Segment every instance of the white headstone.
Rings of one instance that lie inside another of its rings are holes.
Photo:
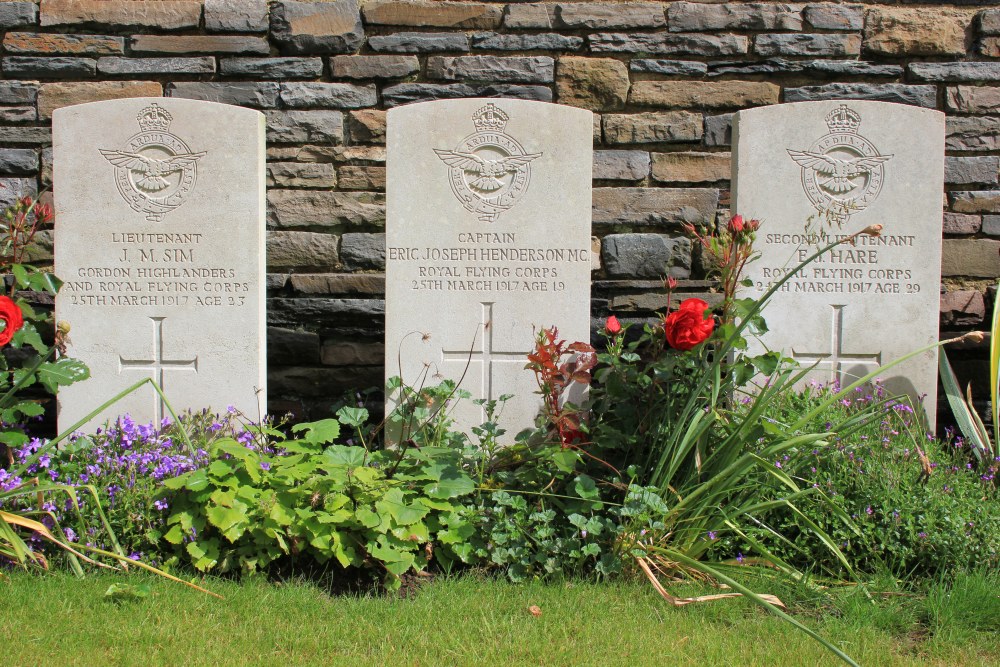
[[[817,237],[849,235],[876,223],[884,226],[880,237],[860,236],[855,246],[842,245],[818,259],[783,286],[763,312],[770,330],[762,339],[769,349],[780,350],[805,365],[817,364],[811,378],[826,383],[837,379],[845,385],[908,353],[938,340],[944,141],[944,113],[910,106],[866,101],[788,103],[739,112],[734,123],[733,212],[762,221],[755,246],[762,254],[747,272],[754,284],[746,293],[758,297],[778,278],[824,244]],[[923,397],[932,424],[936,407],[937,356],[931,351],[885,372],[883,379],[890,391]]]
[[[90,103],[56,110],[53,115],[55,230],[55,271],[65,282],[57,298],[57,318],[71,324],[69,352],[89,365],[92,378],[59,391],[59,427],[67,428],[115,394],[147,376],[161,385],[174,410],[210,408],[221,411],[232,405],[254,419],[265,413],[264,263],[265,174],[264,116],[257,111],[214,103],[180,99],[140,98]],[[159,420],[165,415],[164,405],[148,385],[105,411],[99,421],[129,412],[135,420]]]
[[[541,405],[533,372],[524,369],[537,332],[552,325],[568,341],[588,341],[590,320],[592,112],[533,101],[468,99],[415,104],[389,110],[387,124],[386,377],[400,376],[407,385],[432,385],[451,378],[476,398],[498,399],[503,393],[515,395],[505,406],[501,422],[510,436],[532,425]],[[483,423],[484,411],[466,401],[453,413],[461,430]]]

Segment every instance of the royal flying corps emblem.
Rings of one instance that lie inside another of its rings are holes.
[[[197,178],[197,162],[206,152],[193,153],[184,141],[168,131],[173,119],[169,112],[154,103],[140,111],[137,117],[140,132],[129,138],[121,150],[100,149],[100,153],[115,167],[115,178],[118,191],[132,209],[145,214],[148,221],[160,222],[165,214],[180,206],[195,186]]]
[[[873,202],[880,192],[884,178],[884,163],[891,159],[893,155],[881,155],[872,143],[857,132],[862,122],[859,113],[842,104],[825,117],[830,132],[819,139],[806,151],[786,149],[790,157],[801,166],[801,181],[806,194],[816,209],[838,224],[845,222],[851,214],[864,210]]]
[[[494,222],[499,214],[513,207],[527,190],[531,173],[530,162],[543,155],[539,153],[527,154],[521,145],[504,131],[510,116],[490,102],[472,116],[477,131],[463,139],[454,150],[434,149],[435,153],[449,166],[449,178],[452,190],[464,208],[478,215],[481,221]]]

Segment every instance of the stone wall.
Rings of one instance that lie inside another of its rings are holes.
[[[343,390],[379,385],[382,377],[385,150],[385,109],[408,102],[472,96],[492,96],[551,101],[594,110],[594,299],[595,323],[612,311],[624,318],[646,318],[662,305],[661,280],[666,270],[689,292],[704,292],[709,286],[681,222],[708,223],[728,214],[731,114],[738,109],[793,100],[872,99],[939,109],[948,113],[946,171],[942,223],[944,255],[940,318],[942,334],[986,326],[1000,265],[1000,6],[986,7],[976,0],[929,3],[878,1],[871,4],[667,2],[479,2],[408,0],[277,1],[249,0],[43,0],[0,3],[0,185],[0,199],[48,187],[51,177],[50,118],[57,107],[108,98],[161,95],[210,100],[258,108],[267,115],[270,404],[273,409],[320,417]],[[983,347],[958,353],[956,365],[981,397],[987,394]],[[51,257],[50,236],[42,238],[37,259]]]

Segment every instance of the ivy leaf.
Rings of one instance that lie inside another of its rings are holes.
[[[443,471],[439,480],[430,484],[425,487],[425,492],[429,497],[437,499],[450,499],[470,494],[475,491],[475,483],[469,476],[456,469],[449,467]]]
[[[428,508],[419,504],[411,504],[407,503],[402,490],[398,488],[393,488],[385,494],[383,498],[375,503],[376,510],[380,513],[389,515],[397,525],[405,526],[415,523],[428,514]]]
[[[301,439],[307,443],[318,444],[325,444],[333,441],[340,436],[340,423],[335,419],[325,419],[320,421],[298,424],[292,427],[292,433],[298,433],[305,432]]]
[[[334,466],[341,466],[349,468],[359,468],[364,466],[365,458],[367,453],[364,448],[355,446],[351,447],[342,445],[334,445],[324,450],[322,457],[322,462],[327,465]]]
[[[363,408],[345,406],[336,412],[336,416],[340,423],[346,426],[360,427],[368,420],[369,416],[367,409]]]
[[[63,358],[53,362],[43,362],[38,371],[38,379],[50,392],[55,393],[59,386],[66,386],[76,382],[84,380],[90,377],[89,368],[79,359]]]

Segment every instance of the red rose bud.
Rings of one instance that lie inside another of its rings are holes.
[[[667,286],[668,290],[673,290],[677,287],[678,281],[672,277],[668,277],[666,281]]]
[[[672,348],[683,351],[690,350],[707,339],[714,330],[714,321],[710,315],[706,318],[709,305],[701,299],[691,298],[682,302],[678,310],[668,315],[664,321],[665,334],[667,342]]]
[[[728,230],[731,234],[736,234],[742,232],[744,229],[744,221],[742,215],[733,215],[729,221],[727,226]]]
[[[12,339],[14,335],[23,325],[23,315],[21,310],[8,296],[0,296],[0,319],[5,325],[2,331],[0,331],[0,346],[7,345]]]
[[[745,230],[748,232],[755,232],[759,229],[760,225],[760,221],[756,219],[753,219],[746,223],[745,224]]]
[[[607,318],[605,326],[605,330],[608,334],[612,335],[616,335],[622,330],[622,326],[616,316],[612,315]]]

